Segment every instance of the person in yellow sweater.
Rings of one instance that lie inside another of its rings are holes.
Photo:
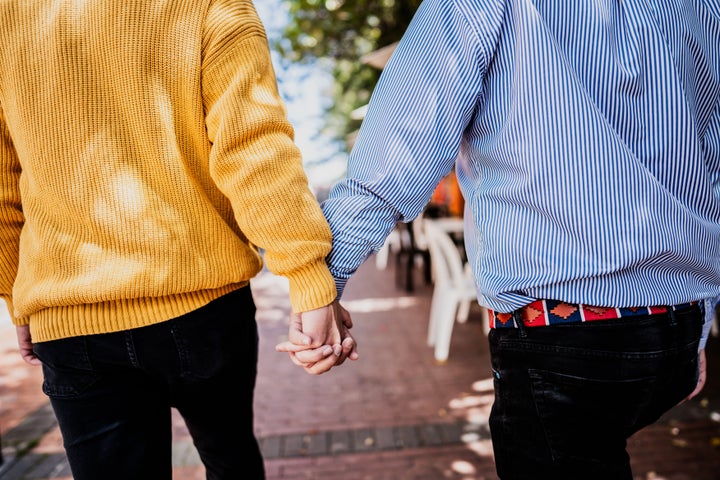
[[[0,1],[0,228],[0,293],[17,328],[19,348],[26,361],[43,366],[43,389],[52,401],[74,480],[171,479],[171,407],[176,407],[185,420],[210,479],[264,479],[263,459],[253,432],[253,399],[259,344],[250,280],[264,267],[289,279],[293,322],[302,324],[303,335],[291,328],[292,341],[318,348],[309,373],[323,373],[348,358],[357,359],[348,313],[336,302],[336,286],[324,260],[331,247],[331,233],[308,183],[277,86],[263,26],[250,0],[35,0]]]

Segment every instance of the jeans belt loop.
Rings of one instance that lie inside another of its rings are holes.
[[[518,309],[513,312],[513,317],[514,323],[520,331],[520,338],[527,338],[527,333],[526,328],[524,322],[522,318],[522,309]]]

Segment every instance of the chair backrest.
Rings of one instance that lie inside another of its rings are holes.
[[[448,233],[439,228],[433,224],[432,220],[425,219],[423,227],[430,252],[432,266],[436,282],[449,282],[461,289],[466,282],[466,277],[460,253],[457,246]]]

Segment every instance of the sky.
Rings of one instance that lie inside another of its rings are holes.
[[[310,184],[314,187],[326,187],[345,174],[346,152],[339,151],[337,146],[328,138],[320,134],[324,126],[323,116],[324,112],[322,107],[332,100],[329,95],[333,80],[332,75],[319,65],[293,65],[287,68],[281,68],[278,55],[272,51],[273,61],[278,79],[278,88],[286,104],[289,119],[295,131],[295,141],[301,152]],[[287,21],[288,15],[282,0],[259,0],[254,3],[258,13],[263,22],[272,46],[272,40],[282,33],[282,29]]]

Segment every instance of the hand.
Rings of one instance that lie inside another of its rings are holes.
[[[349,312],[336,300],[333,304],[335,308],[336,321],[341,332],[342,346],[342,351],[336,365],[340,365],[348,358],[352,360],[356,360],[360,357],[357,351],[357,343],[351,334],[349,329],[353,327],[353,323]],[[297,353],[297,355],[302,361],[306,352],[302,351]]]
[[[277,345],[275,350],[288,352],[292,362],[305,369],[309,374],[321,374],[342,363],[348,358],[355,360],[359,357],[357,351],[356,344],[348,329],[353,325],[349,313],[336,301],[323,308],[291,315],[288,340]]]
[[[698,382],[693,392],[684,400],[689,400],[698,395],[703,388],[707,378],[706,371],[707,366],[706,363],[706,356],[704,348],[699,354],[699,366],[698,364],[699,372]]]
[[[25,362],[32,365],[41,365],[41,361],[35,355],[33,351],[33,346],[31,338],[29,325],[23,325],[21,326],[16,326],[17,340],[20,353]]]

